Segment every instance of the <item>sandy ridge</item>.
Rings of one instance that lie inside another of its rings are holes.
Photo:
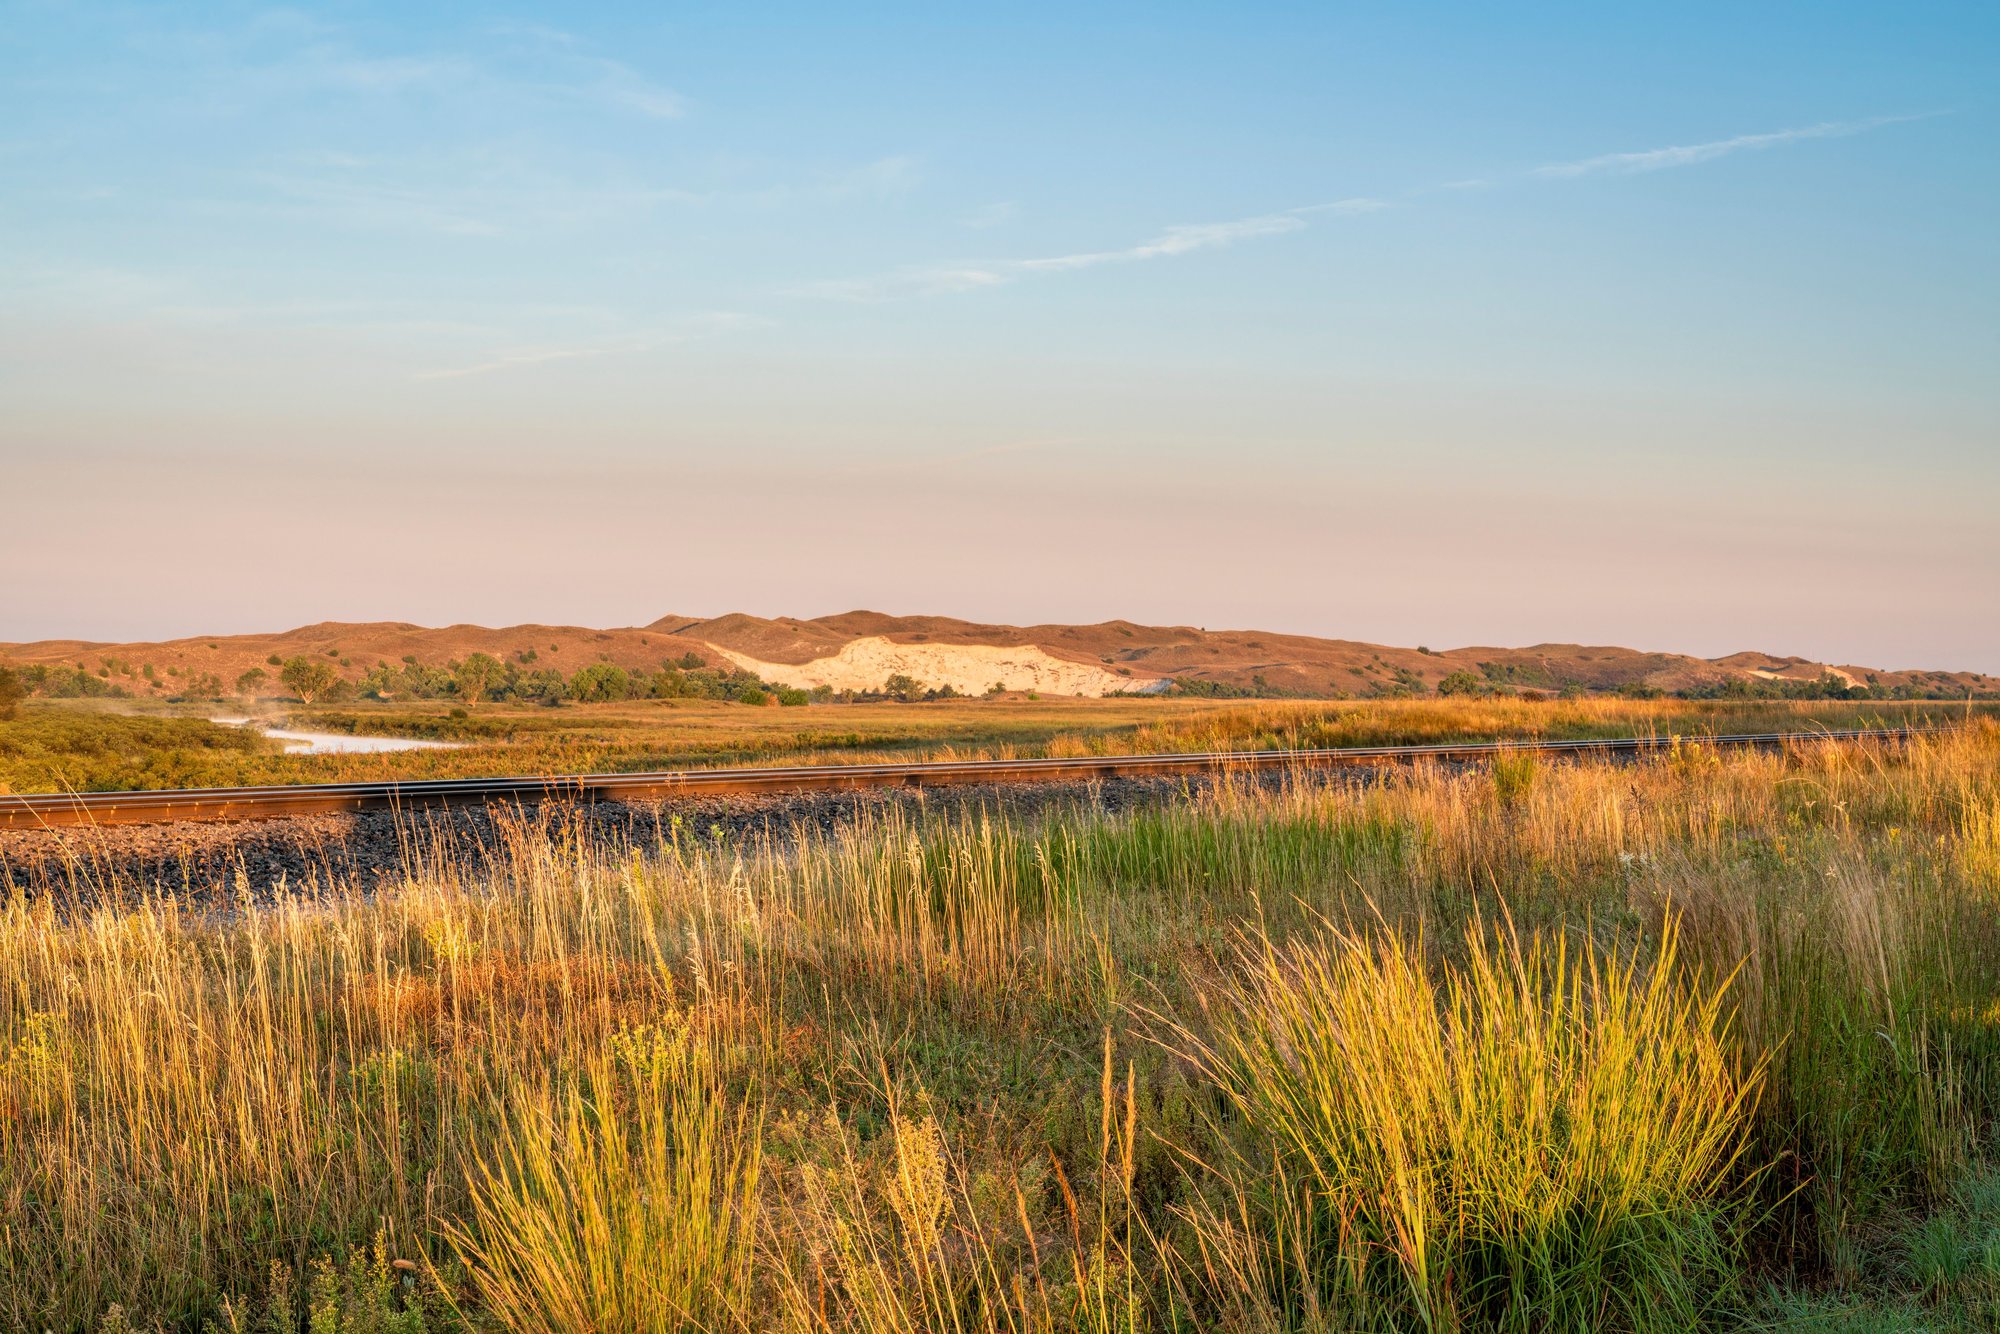
[[[960,693],[978,695],[997,683],[1005,690],[1067,695],[1099,696],[1117,691],[1154,693],[1169,685],[1165,678],[1124,674],[1058,657],[1035,645],[1002,646],[897,643],[880,636],[864,636],[845,643],[837,653],[798,664],[769,662],[715,644],[715,651],[737,666],[773,683],[808,689],[824,685],[838,691],[876,690],[893,674],[907,675],[930,687],[949,686]]]

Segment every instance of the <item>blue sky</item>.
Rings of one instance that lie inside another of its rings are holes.
[[[128,7],[0,5],[0,455],[13,492],[0,536],[0,639],[217,632],[328,618],[629,623],[670,611],[811,614],[860,606],[1015,620],[1135,618],[1437,644],[1586,640],[1714,653],[1750,646],[1883,665],[2000,669],[2000,355],[1999,11],[1980,5],[1556,6],[1019,6],[982,15],[933,7]]]

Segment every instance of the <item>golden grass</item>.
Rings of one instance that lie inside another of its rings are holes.
[[[116,909],[14,898],[0,925],[0,1327],[92,1329],[115,1303],[136,1328],[249,1328],[276,1303],[335,1332],[380,1330],[413,1273],[451,1297],[424,1321],[559,1330],[1642,1329],[1747,1316],[1753,1271],[1859,1283],[1901,1220],[1935,1209],[1982,1160],[2000,1102],[2000,890],[1992,829],[2000,803],[2000,728],[1984,725],[1903,748],[1808,746],[1789,754],[1719,755],[1689,747],[1654,764],[1399,772],[1368,786],[1231,787],[1115,817],[1064,807],[1037,818],[892,810],[837,831],[722,843],[668,825],[657,841],[605,847],[552,811],[507,828],[488,862],[434,855],[374,894],[220,906],[140,886]]]
[[[1261,935],[1238,951],[1238,979],[1212,1004],[1214,1037],[1178,1030],[1202,1069],[1313,1185],[1314,1204],[1332,1220],[1343,1261],[1326,1287],[1407,1311],[1427,1329],[1465,1327],[1482,1309],[1503,1312],[1499,1327],[1689,1329],[1731,1279],[1729,1173],[1739,1155],[1762,1065],[1739,1069],[1724,1035],[1725,986],[1690,994],[1679,984],[1673,927],[1663,932],[1644,971],[1630,956],[1574,957],[1562,937],[1529,937],[1474,921],[1466,930],[1461,962],[1434,973],[1419,939],[1396,935],[1369,940],[1333,930],[1278,947]]]
[[[855,763],[919,759],[974,759],[1425,743],[1506,738],[1573,739],[1635,735],[1683,735],[1934,724],[1966,718],[1967,706],[1932,703],[1645,701],[1589,697],[1535,701],[1507,698],[1364,701],[1223,701],[1192,699],[1009,699],[766,707],[707,701],[671,700],[547,707],[491,703],[469,712],[443,703],[364,704],[293,710],[291,725],[347,733],[449,740],[461,748],[345,755],[283,755],[236,730],[206,726],[185,707],[99,701],[38,702],[12,723],[0,722],[0,791],[85,790],[632,771],[690,767]],[[177,740],[163,723],[176,723],[189,733]],[[1975,706],[1980,717],[2000,710],[1991,704]]]

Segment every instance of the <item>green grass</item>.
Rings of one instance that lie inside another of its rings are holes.
[[[211,785],[219,775],[250,772],[279,761],[278,747],[254,732],[219,725],[204,719],[156,713],[129,713],[54,705],[32,705],[0,723],[0,791],[125,790]]]
[[[1037,817],[895,809],[836,830],[722,841],[670,823],[660,839],[607,848],[553,809],[505,828],[490,863],[428,857],[371,896],[279,902],[218,915],[145,886],[117,909],[15,899],[0,912],[0,1328],[95,1330],[115,1304],[130,1328],[286,1328],[817,1331],[1991,1329],[2000,1251],[2000,728],[1985,724],[1910,746],[1722,755],[1691,746],[1643,765],[1397,773],[1370,787],[1227,788],[1118,816],[1063,806]]]

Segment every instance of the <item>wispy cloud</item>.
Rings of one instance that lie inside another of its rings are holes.
[[[1845,137],[1860,134],[1883,126],[1927,118],[1918,114],[1821,123],[1694,144],[1607,154],[1576,161],[1546,165],[1530,173],[1541,178],[1569,178],[1600,174],[1634,174],[1699,164],[1740,152],[1766,150],[1808,140]]]
[[[686,112],[687,102],[681,95],[641,76],[629,67],[610,59],[590,58],[582,63],[595,72],[595,79],[582,86],[583,92],[613,105],[654,118],[678,118]]]
[[[504,21],[488,25],[488,34],[511,42],[547,63],[549,69],[543,78],[549,91],[575,100],[594,101],[654,118],[669,119],[685,115],[688,103],[680,94],[648,78],[621,61],[595,54],[585,40],[567,32],[537,24]]]
[[[1348,215],[1376,211],[1389,205],[1376,199],[1344,199],[1222,222],[1169,226],[1156,235],[1129,246],[1040,257],[962,262],[909,268],[871,277],[822,281],[793,289],[793,294],[832,300],[866,302],[903,297],[953,294],[1001,286],[1032,275],[1083,270],[1101,266],[1137,263],[1235,245],[1244,241],[1305,230],[1309,218],[1317,214]]]
[[[1313,215],[1356,215],[1392,207],[1389,200],[1359,196],[1217,223],[1177,225],[1130,246],[1032,258],[959,262],[906,268],[870,277],[819,281],[791,289],[791,294],[833,300],[862,302],[968,292],[1002,286],[1031,275],[1084,270],[1109,265],[1150,261],[1304,230]],[[1607,154],[1539,167],[1526,173],[1531,180],[1644,173],[1700,164],[1738,153],[1769,150],[1804,141],[1854,136],[1888,125],[1926,119],[1936,112],[1828,122],[1685,145]],[[1506,178],[1477,177],[1450,181],[1406,196],[1406,200],[1435,191],[1463,192],[1491,188]],[[967,219],[965,225],[988,225]]]
[[[1393,207],[1389,201],[1371,197],[1353,197],[1322,203],[1306,205],[1287,210],[1291,215],[1304,216],[1326,214],[1338,216],[1367,214]]]
[[[489,117],[545,113],[551,105],[568,104],[655,119],[677,118],[687,112],[686,98],[626,62],[601,53],[583,40],[550,28],[498,23],[461,36],[454,49],[394,52],[368,51],[348,30],[315,20],[290,21],[281,15],[213,29],[166,27],[139,31],[131,40],[154,61],[183,68],[189,77],[179,82],[188,105],[239,113],[316,94],[366,100],[431,99],[478,111]]]
[[[1197,250],[1228,246],[1244,240],[1302,230],[1307,225],[1301,217],[1289,212],[1218,223],[1170,226],[1153,238],[1125,248],[1013,261],[1014,270],[1025,273],[1077,270],[1106,264],[1135,262],[1190,253]]]

